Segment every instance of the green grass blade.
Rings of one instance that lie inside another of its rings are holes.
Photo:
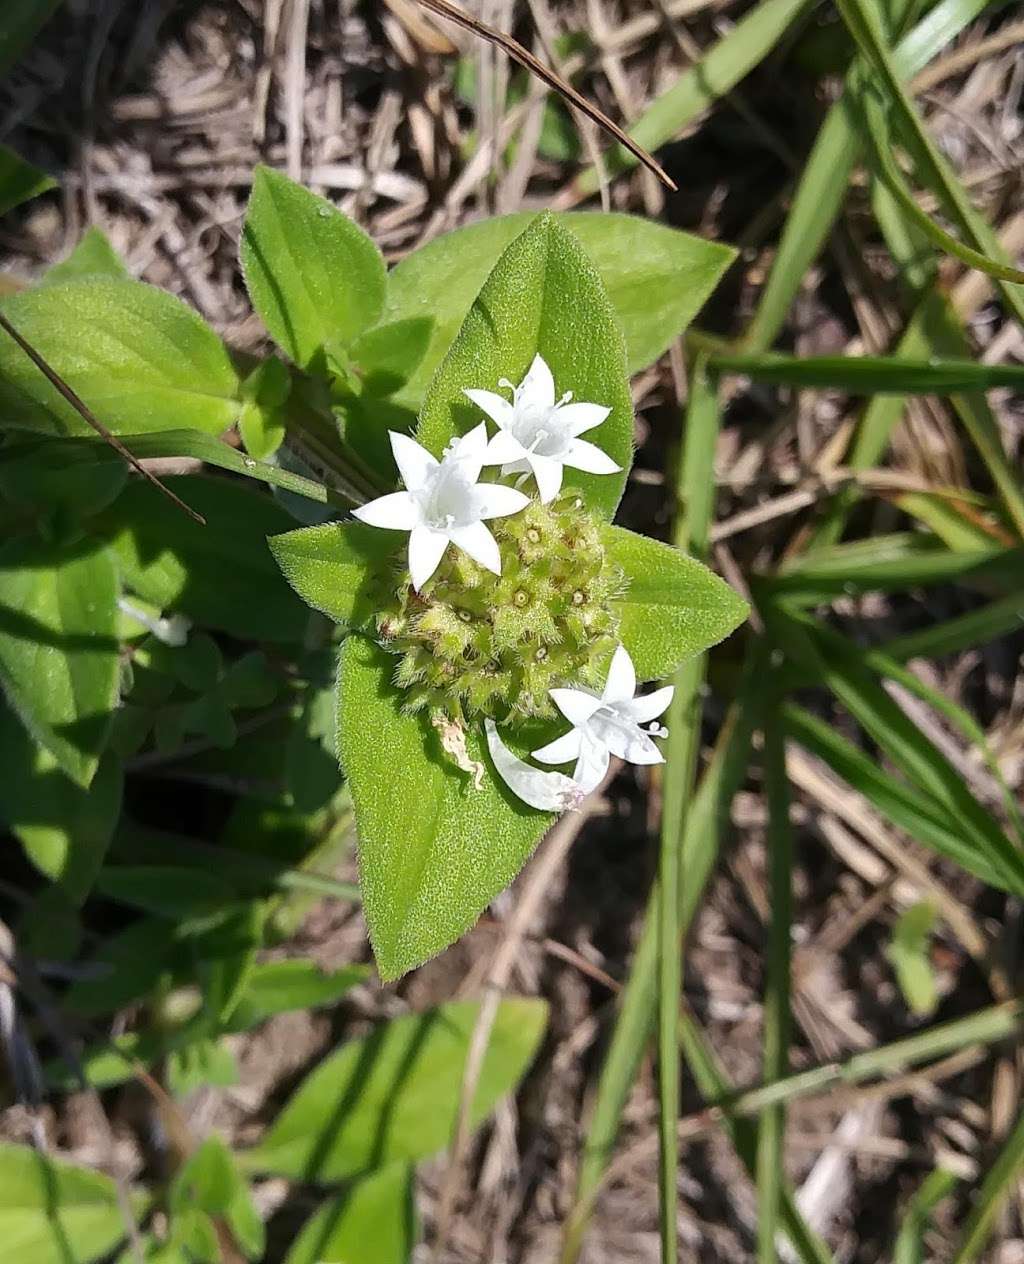
[[[630,136],[644,148],[653,151],[678,134],[690,123],[731,89],[767,56],[795,19],[808,4],[809,0],[762,0],[759,4],[736,23],[732,30],[709,49],[698,63],[681,74],[674,84],[651,104],[629,131]],[[636,156],[618,145],[605,156],[606,173],[611,178],[637,165]],[[588,170],[580,175],[575,186],[581,196],[589,196],[598,190],[599,182],[595,171]]]
[[[847,95],[831,107],[819,132],[797,188],[773,264],[754,315],[741,342],[747,351],[765,351],[775,340],[808,269],[822,249],[849,188],[850,176],[863,148],[859,122]],[[989,5],[987,0],[942,0],[899,43],[892,57],[900,77],[908,80]],[[847,92],[851,84],[852,70],[847,79]]]
[[[893,1264],[926,1264],[923,1238],[931,1219],[931,1212],[955,1187],[958,1178],[952,1172],[938,1167],[928,1175],[914,1195],[908,1208],[895,1243],[893,1253]]]
[[[916,787],[904,783],[880,767],[877,762],[844,738],[830,725],[800,707],[790,704],[784,710],[787,731],[794,740],[829,766],[835,774],[867,799],[888,821],[936,852],[947,857],[988,884],[1004,889],[1008,886],[980,848],[966,839],[961,823],[932,798]]]
[[[1024,321],[1024,291],[1011,282],[1024,282],[1024,275],[1013,267],[995,234],[972,205],[966,191],[932,141],[901,83],[901,70],[888,47],[874,8],[863,0],[836,0],[837,8],[867,64],[876,72],[888,104],[898,118],[901,137],[910,147],[910,156],[919,177],[936,195],[971,246],[950,238],[961,257],[998,279],[1004,300],[1020,321]],[[860,98],[868,113],[868,132],[892,192],[908,214],[919,209],[904,184],[901,173],[891,158],[891,141],[883,131],[885,120],[881,105],[876,112],[870,88]],[[948,235],[922,213],[917,222],[921,229],[948,239]]]
[[[959,391],[984,390],[1000,386],[1024,388],[1024,365],[989,365],[966,359],[914,359],[901,356],[838,356],[802,357],[773,353],[715,355],[709,365],[716,372],[740,374],[757,381],[800,388],[835,388],[858,394],[948,394]]]
[[[995,1227],[995,1221],[1024,1165],[1024,1111],[1019,1116],[1014,1128],[984,1179],[964,1229],[961,1243],[952,1264],[974,1264],[984,1249]]]
[[[793,560],[773,577],[756,577],[751,584],[759,598],[784,599],[788,607],[823,604],[843,595],[854,596],[872,592],[896,592],[915,587],[925,587],[956,581],[993,594],[1020,592],[1020,577],[1024,563],[1024,548],[1010,549],[995,544],[957,552],[924,533],[898,533],[830,546]]]
[[[763,613],[773,636],[787,648],[794,660],[812,672],[831,691],[911,784],[931,798],[962,832],[968,869],[995,875],[998,887],[1024,895],[1024,853],[1010,840],[993,816],[971,793],[957,770],[902,710],[865,667],[862,654],[842,637],[801,617],[764,606]]]
[[[699,751],[701,712],[700,693],[706,671],[706,655],[698,655],[682,665],[674,676],[675,691],[667,716],[669,735],[666,743],[659,867],[659,962],[658,1039],[660,1162],[660,1217],[663,1264],[674,1264],[677,1258],[678,1144],[676,1132],[679,1112],[679,1050],[677,1024],[682,983],[682,937],[679,917],[684,827]],[[703,358],[698,358],[692,369],[677,487],[680,507],[672,540],[677,547],[698,557],[705,556],[714,501],[714,455],[720,424],[717,379],[707,375]]]
[[[781,715],[775,706],[768,711],[764,732],[765,750],[764,757],[766,792],[768,808],[769,892],[770,919],[764,1006],[764,1077],[773,1081],[787,1075],[790,1031],[790,994],[792,895],[792,842],[789,815],[789,792]],[[780,1102],[763,1113],[760,1124],[756,1160],[756,1179],[758,1202],[758,1258],[761,1264],[777,1264],[776,1244],[784,1179],[785,1108]]]
[[[990,642],[1024,626],[1024,597],[1019,593],[1012,593],[970,612],[888,641],[881,648],[888,657],[899,662],[906,662],[914,658],[932,658],[952,654]]]
[[[680,1040],[688,1065],[700,1092],[708,1103],[722,1103],[723,1115],[722,1123],[732,1142],[738,1156],[752,1175],[756,1172],[758,1145],[758,1123],[734,1112],[729,1104],[736,1094],[723,1068],[719,1065],[708,1038],[691,1015],[684,1011],[680,1016]],[[827,1247],[806,1223],[797,1208],[791,1191],[787,1188],[782,1193],[780,1203],[780,1218],[783,1230],[804,1264],[832,1264],[832,1257]]]
[[[1014,1001],[991,1006],[962,1018],[936,1025],[901,1040],[853,1055],[845,1061],[813,1067],[782,1080],[737,1092],[720,1072],[709,1077],[709,1066],[715,1066],[710,1052],[695,1051],[695,1058],[690,1058],[691,1039],[699,1030],[692,1018],[686,1016],[684,1044],[700,1090],[710,1108],[723,1113],[727,1121],[739,1124],[781,1102],[789,1103],[806,1097],[827,1095],[839,1087],[850,1087],[903,1074],[909,1069],[936,1061],[967,1047],[991,1045],[1018,1036],[1024,1024],[1024,1002]]]

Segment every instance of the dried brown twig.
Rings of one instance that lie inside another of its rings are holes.
[[[601,110],[511,36],[481,22],[447,0],[416,0],[422,6],[498,46],[509,56],[562,96],[573,106],[605,130],[625,147],[671,191],[677,191],[677,186],[653,156],[633,139]]]

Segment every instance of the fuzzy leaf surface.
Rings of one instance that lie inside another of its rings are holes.
[[[557,395],[572,391],[574,400],[611,407],[607,419],[584,436],[611,456],[622,467],[619,474],[593,475],[565,467],[565,486],[578,488],[591,510],[610,520],[620,499],[632,459],[633,414],[622,335],[601,278],[576,237],[549,214],[541,214],[505,249],[467,314],[458,335],[432,380],[420,416],[418,440],[438,457],[453,437],[465,433],[483,419],[480,411],[463,393],[467,387],[496,391],[502,377],[518,383],[539,353],[553,372]]]

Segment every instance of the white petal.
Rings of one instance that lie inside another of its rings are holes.
[[[549,689],[549,695],[565,718],[575,726],[580,727],[586,724],[602,704],[602,700],[585,691],[568,688]]]
[[[608,474],[619,472],[622,468],[606,453],[596,445],[581,439],[573,439],[563,460],[566,465],[593,474]]]
[[[473,484],[479,479],[488,443],[486,423],[482,422],[466,434],[456,439],[452,445],[448,460],[457,460],[462,468],[468,481]]]
[[[544,771],[534,768],[516,756],[503,742],[493,721],[489,718],[484,721],[488,749],[496,770],[509,789],[528,805],[543,811],[561,812],[576,807],[582,798],[582,792],[573,780],[561,773]]]
[[[577,759],[580,755],[583,737],[581,729],[572,728],[565,734],[542,747],[532,752],[532,757],[544,763],[553,764],[567,763]]]
[[[414,589],[418,592],[435,572],[449,543],[449,538],[447,534],[424,525],[418,525],[412,529],[409,542],[408,559],[410,573]]]
[[[475,512],[480,519],[486,520],[509,516],[522,510],[529,502],[529,497],[516,489],[497,484],[482,483],[476,486],[473,490]]]
[[[635,724],[617,719],[602,712],[591,721],[591,730],[595,738],[613,754],[630,763],[644,765],[664,762],[664,757],[650,736]]]
[[[492,391],[479,389],[466,389],[463,393],[502,429],[510,428],[515,416],[513,405],[502,396]]]
[[[575,437],[601,424],[611,412],[610,408],[595,404],[580,402],[562,405],[557,409],[555,417],[560,427]]]
[[[388,431],[394,458],[407,489],[411,491],[418,490],[424,486],[431,472],[438,467],[439,463],[436,458],[414,439],[410,436],[398,432]]]
[[[584,740],[580,756],[575,767],[573,778],[582,794],[588,794],[598,786],[606,774],[610,762],[609,751],[602,745],[592,740]]]
[[[628,651],[620,644],[615,650],[602,696],[604,702],[617,702],[632,701],[637,685],[634,667]]]
[[[484,458],[484,465],[492,465],[516,462],[524,457],[526,450],[520,441],[511,431],[505,430],[500,431],[490,439]]]
[[[561,461],[534,453],[531,453],[526,457],[537,484],[540,501],[544,504],[550,503],[558,494],[561,488],[563,473],[563,466]]]
[[[537,353],[519,388],[520,396],[517,402],[523,407],[534,407],[553,408],[555,403],[555,385],[550,369],[542,357]]]
[[[619,713],[639,724],[645,724],[659,717],[668,707],[674,693],[674,686],[666,686],[647,695],[619,703],[615,708]]]
[[[498,545],[494,537],[483,522],[479,521],[471,524],[451,528],[448,534],[452,542],[464,551],[475,561],[495,574],[501,574],[501,559]]]
[[[410,531],[416,527],[422,520],[419,504],[407,491],[401,491],[380,497],[352,511],[354,517],[371,526],[388,529]]]

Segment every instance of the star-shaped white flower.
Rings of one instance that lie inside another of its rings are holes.
[[[673,696],[674,686],[666,686],[646,696],[635,697],[636,677],[632,659],[621,644],[615,651],[604,690],[600,696],[582,689],[558,688],[549,691],[551,698],[573,728],[566,734],[532,753],[534,758],[546,764],[560,764],[576,760],[573,778],[584,794],[598,786],[606,771],[612,754],[633,764],[656,764],[665,760],[652,738],[667,736],[667,730],[652,722],[666,710]]]
[[[468,389],[464,393],[496,423],[499,432],[490,440],[484,460],[485,465],[501,464],[503,475],[517,473],[532,474],[536,482],[541,502],[547,504],[559,494],[565,466],[595,474],[618,473],[621,468],[600,448],[578,436],[602,423],[611,411],[608,407],[591,403],[572,403],[571,392],[556,400],[554,381],[549,366],[538,354],[518,388],[503,378],[499,384],[513,390],[512,402],[490,390]]]
[[[500,574],[501,562],[498,544],[484,522],[516,513],[530,501],[526,495],[510,487],[478,482],[487,445],[486,426],[484,422],[448,446],[441,462],[410,436],[389,430],[392,451],[407,490],[387,494],[353,511],[355,518],[376,527],[410,532],[408,563],[413,586],[418,592],[435,572],[450,542],[493,573]]]

